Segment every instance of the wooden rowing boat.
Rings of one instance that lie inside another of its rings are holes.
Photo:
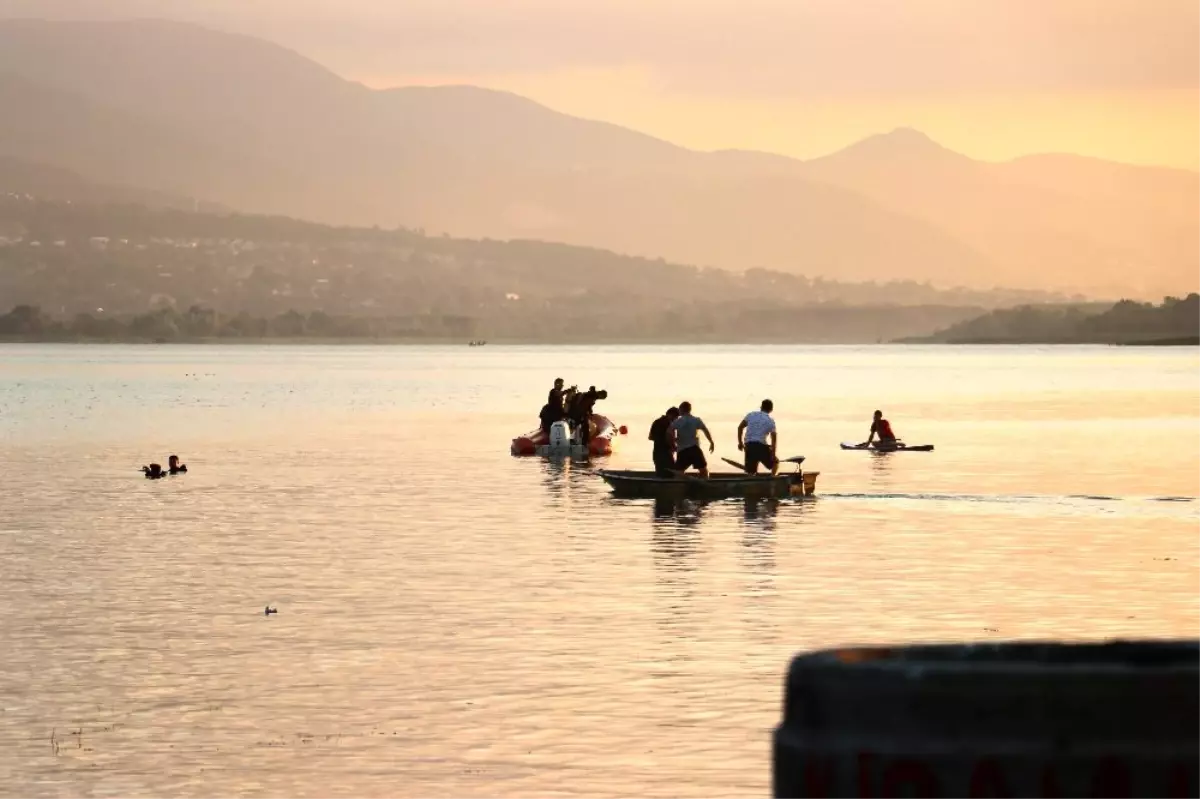
[[[783,474],[711,473],[707,479],[694,474],[672,477],[660,477],[653,471],[619,470],[599,470],[599,474],[618,496],[634,498],[685,497],[700,499],[720,499],[744,497],[778,498],[813,495],[818,472]]]

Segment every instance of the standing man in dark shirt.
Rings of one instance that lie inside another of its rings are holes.
[[[553,386],[548,395],[547,404],[554,408],[563,409],[564,381],[562,378],[557,378],[554,382]]]
[[[656,475],[660,477],[670,477],[675,475],[675,460],[673,436],[670,428],[671,424],[680,415],[677,407],[671,407],[661,416],[652,423],[649,434],[649,438],[653,443],[653,459]]]
[[[563,379],[559,378],[554,381],[553,388],[549,391],[547,402],[538,414],[542,431],[548,436],[551,427],[554,422],[562,420],[565,416],[564,403]]]

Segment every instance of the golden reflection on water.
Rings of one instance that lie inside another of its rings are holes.
[[[0,347],[0,431],[6,488],[0,510],[0,784],[21,795],[765,795],[769,790],[769,730],[778,720],[786,662],[796,651],[858,643],[1194,635],[1198,624],[1199,362],[1194,351],[865,348],[555,349],[489,348]],[[782,448],[821,472],[817,498],[800,501],[662,502],[616,500],[588,465],[509,457],[508,439],[532,426],[546,386],[558,375],[610,390],[603,410],[632,430],[608,466],[646,467],[645,429],[667,405],[689,397],[717,436],[718,455],[733,456],[736,421],[766,394],[776,401]],[[936,452],[880,455],[839,451],[837,442],[862,440],[870,412],[881,405],[907,440],[937,444]],[[191,465],[187,477],[146,482],[136,467],[175,451]]]

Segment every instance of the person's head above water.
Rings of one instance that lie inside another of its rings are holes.
[[[168,461],[170,467],[173,467],[179,464],[178,463],[179,459],[177,455],[170,455]]]
[[[769,399],[764,399],[762,402],[760,407],[762,412],[769,414],[773,411],[773,402]]]
[[[681,415],[686,415],[690,414],[692,410],[692,404],[688,401],[682,401],[679,406],[679,410]]]

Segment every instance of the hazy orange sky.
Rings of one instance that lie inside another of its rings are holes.
[[[694,148],[758,148],[803,157],[824,154],[869,135],[902,126],[919,128],[953,150],[995,161],[1031,152],[1072,152],[1134,163],[1200,168],[1200,9],[1196,0],[590,0],[110,0],[0,0],[0,8],[65,9],[172,17],[258,35],[299,50],[344,76],[378,87],[411,84],[465,83],[511,90],[571,114],[623,124]]]

